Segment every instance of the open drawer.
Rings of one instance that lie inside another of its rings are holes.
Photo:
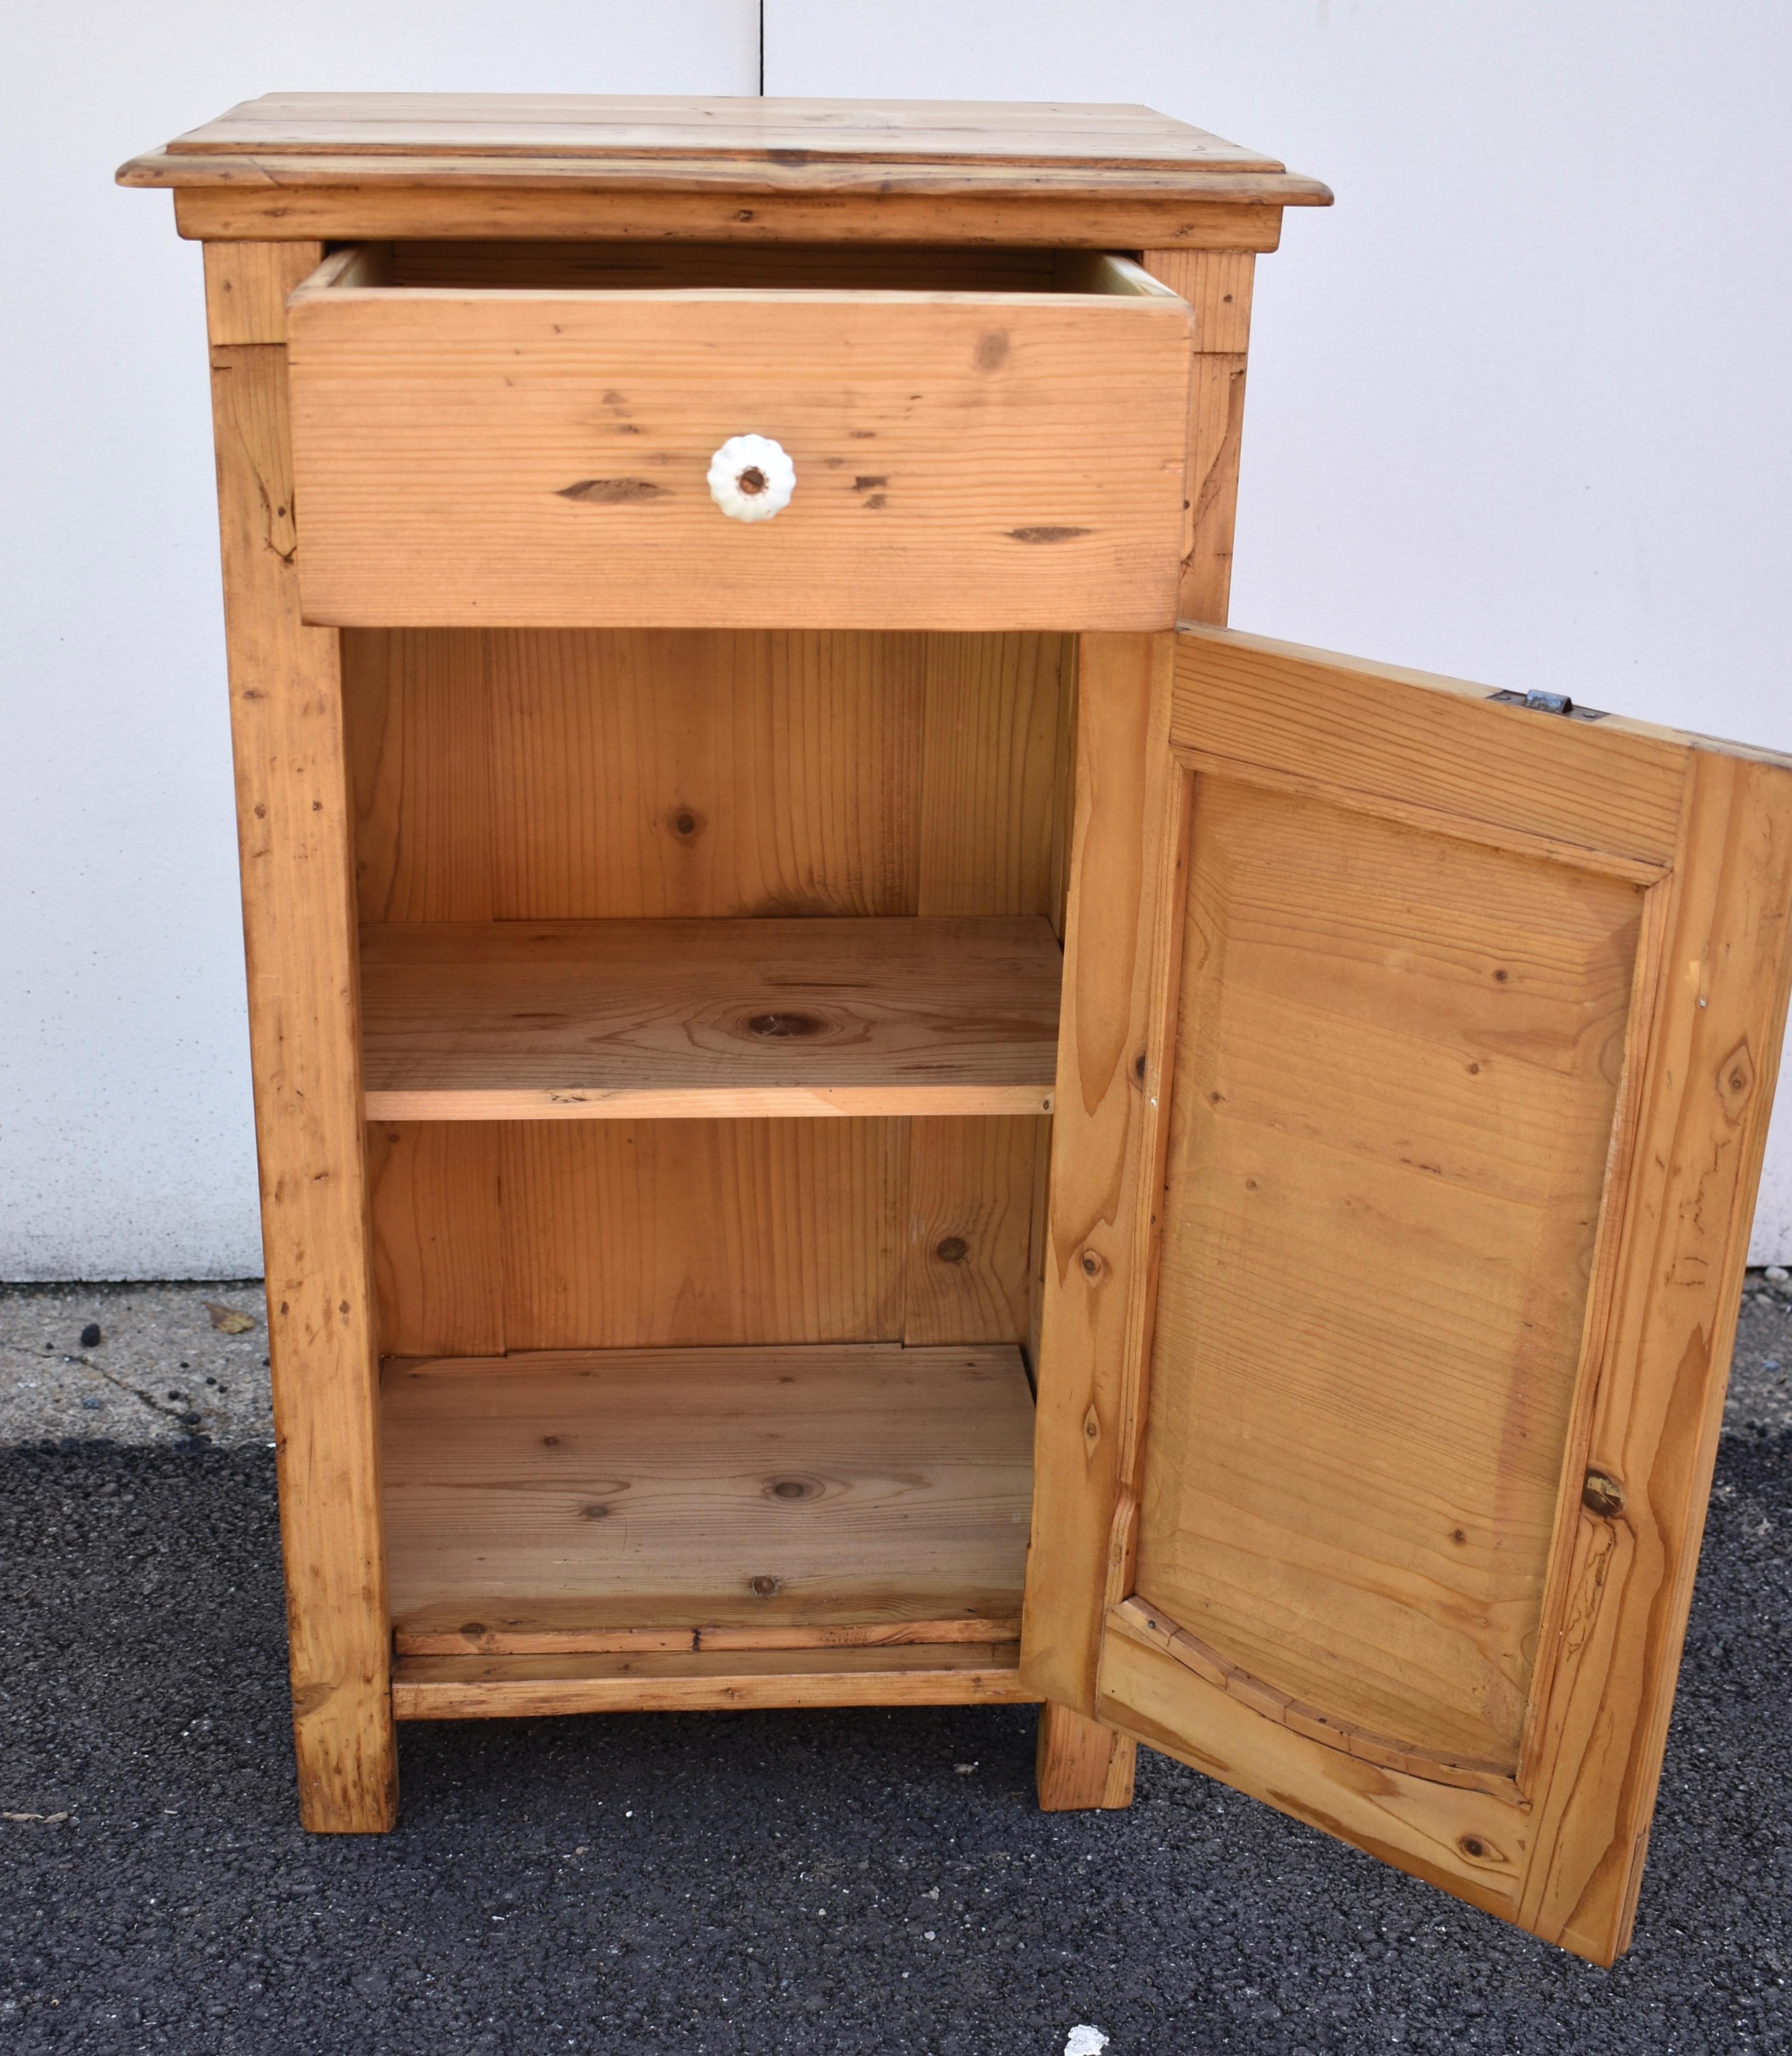
[[[1188,305],[1124,257],[1052,251],[609,251],[591,245],[364,246],[335,252],[291,296],[287,326],[300,585],[307,619],[342,626],[1161,629],[1173,623],[1182,536],[1192,315]],[[721,446],[742,437],[774,442],[795,473],[786,504],[765,516],[789,480],[757,446],[717,468]]]

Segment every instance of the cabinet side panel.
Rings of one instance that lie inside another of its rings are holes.
[[[212,363],[256,1121],[302,1818],[314,1830],[378,1831],[393,1825],[397,1796],[377,1443],[375,1320],[364,1160],[351,839],[336,636],[301,624],[295,578],[283,350],[274,344],[214,346]]]
[[[1255,259],[1249,253],[1212,250],[1146,251],[1144,267],[1189,302],[1194,311],[1194,357],[1190,392],[1184,559],[1178,602],[1178,619],[1223,624],[1228,619]]]

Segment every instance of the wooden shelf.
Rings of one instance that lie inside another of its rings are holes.
[[[651,1711],[858,1705],[1036,1702],[1041,1696],[1019,1682],[1018,1643],[750,1653],[540,1657],[399,1657],[394,1671],[394,1717],[404,1720],[529,1716],[619,1710]]]
[[[1015,1671],[1031,1493],[1032,1399],[1017,1349],[849,1345],[526,1354],[504,1358],[394,1360],[382,1374],[382,1460],[389,1584],[400,1669],[395,1706],[406,1718],[635,1706],[1025,1698]]]
[[[1052,1110],[1062,956],[1048,922],[1025,919],[631,920],[365,927],[361,949],[366,1109],[369,1118],[447,1120],[875,1115],[1016,1115]]]

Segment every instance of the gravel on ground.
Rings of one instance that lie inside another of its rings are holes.
[[[199,1435],[217,1444],[272,1441],[265,1310],[260,1280],[197,1283],[0,1285],[0,1445],[75,1438],[179,1446]]]

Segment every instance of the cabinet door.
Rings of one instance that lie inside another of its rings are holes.
[[[1547,1939],[1608,1962],[1628,1940],[1703,1522],[1786,995],[1792,891],[1792,766],[1761,753],[1213,629],[1086,639],[1023,1676],[1034,1687]]]

